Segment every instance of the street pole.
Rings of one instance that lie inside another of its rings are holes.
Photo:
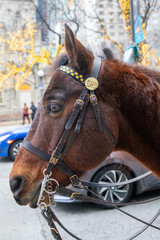
[[[40,76],[40,86],[43,86],[43,78],[44,77]],[[41,96],[41,100],[43,96],[43,87],[41,87],[40,89],[41,95],[40,93]]]
[[[41,100],[43,96],[44,85],[43,87],[43,81],[44,71],[40,69],[41,70],[38,70],[37,74],[38,74],[40,82],[40,85],[39,85]]]
[[[139,57],[138,51],[137,48],[137,44],[135,42],[135,35],[134,20],[134,13],[133,0],[130,0],[130,12],[131,26],[132,43],[133,49],[133,58],[135,62],[137,62]]]

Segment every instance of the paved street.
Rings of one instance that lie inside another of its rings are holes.
[[[74,203],[70,204],[58,204],[54,211],[64,225],[64,226],[84,240],[126,240],[142,227],[143,225],[115,210],[103,210],[92,204],[86,203]],[[9,158],[0,158],[0,224],[0,240],[51,240],[53,239],[46,223],[41,216],[39,209],[34,210],[27,207],[21,207],[17,205],[13,199],[9,188],[8,179],[9,173],[13,163]],[[124,210],[144,220],[149,221],[160,207],[160,200],[155,201],[157,202],[147,203],[147,204],[123,207]],[[156,240],[160,239],[160,231],[150,228],[147,231],[137,238],[137,240]],[[155,196],[155,193],[147,193],[140,197],[136,197],[136,200],[145,199]],[[63,230],[60,230],[63,239],[68,240],[73,239],[66,234]],[[160,227],[160,218],[154,223]],[[160,194],[159,190],[156,194]]]
[[[65,226],[84,240],[126,240],[130,236],[140,229],[143,225],[115,210],[102,210],[93,204],[83,203],[74,203],[70,204],[59,204],[54,211]],[[3,240],[45,240],[49,240],[53,239],[51,236],[47,225],[41,217],[39,209],[33,210],[28,207],[21,207],[16,204],[9,189],[8,181],[8,177],[12,164],[11,159],[0,158],[0,167],[1,171],[0,176],[0,204],[1,208],[0,215],[0,239]],[[140,205],[124,207],[123,209],[130,213],[147,221],[153,216],[160,206],[160,201],[155,201],[157,202]],[[149,228],[145,233],[136,239],[143,240],[158,240],[160,237],[160,232],[157,230]],[[68,240],[73,239],[61,230],[63,239]],[[160,217],[155,223],[160,226]],[[146,193],[143,197],[147,197]]]
[[[13,163],[10,159],[6,158],[0,158],[0,239],[3,240],[22,240],[20,239],[29,240],[42,240],[44,239],[41,233],[41,226],[36,211],[31,211],[33,210],[27,207],[19,207],[13,199],[12,194],[9,188],[9,181],[8,177]]]

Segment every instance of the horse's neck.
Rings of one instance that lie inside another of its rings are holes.
[[[118,114],[119,126],[119,137],[117,145],[115,149],[116,150],[124,150],[130,153],[138,159],[147,167],[151,170],[157,175],[160,176],[160,161],[159,163],[160,157],[160,152],[152,145],[151,144],[151,140],[150,142],[145,139],[146,138],[142,136],[140,132],[135,131],[134,127],[131,125],[121,113]]]
[[[142,72],[138,71],[131,67],[125,68],[125,65],[122,65],[123,68],[119,67],[117,75],[117,80],[115,79],[112,84],[114,85],[116,80],[116,88],[115,93],[118,97],[119,105],[120,106],[117,111],[117,115],[119,123],[119,140],[117,146],[118,149],[122,149],[128,151],[136,157],[153,171],[160,176],[160,170],[158,174],[159,167],[160,151],[160,90],[158,85],[156,81],[151,79],[152,78]]]

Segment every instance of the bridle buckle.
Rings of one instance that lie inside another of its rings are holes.
[[[55,150],[54,150],[51,155],[51,157],[49,161],[49,163],[56,165],[59,160],[60,156],[61,158],[61,154],[57,157],[59,158],[54,157]]]
[[[97,103],[97,98],[95,94],[91,94],[93,95],[90,95],[90,101],[92,104]]]
[[[77,175],[75,174],[76,175],[72,175],[70,178],[71,183],[74,187],[75,186],[79,185],[79,180]]]
[[[75,107],[77,103],[81,103],[82,105],[80,109],[81,111],[84,105],[84,101],[80,99],[77,99],[74,104],[74,108]]]

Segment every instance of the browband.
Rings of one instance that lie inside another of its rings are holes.
[[[82,84],[85,85],[85,80],[86,80],[84,76],[81,74],[80,74],[72,68],[67,66],[63,66],[63,65],[58,68],[58,69],[63,72],[72,77],[73,79]],[[94,58],[93,66],[92,70],[89,76],[90,77],[94,77],[96,79],[98,78],[98,74],[101,66],[101,58],[97,57]]]

